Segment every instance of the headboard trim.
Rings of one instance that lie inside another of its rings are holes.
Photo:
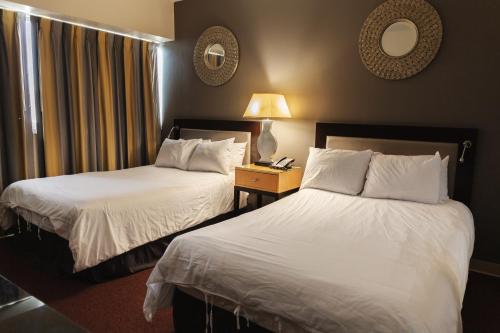
[[[191,119],[190,119],[174,119],[174,126],[173,139],[179,139],[181,128],[192,129],[212,130],[219,131],[230,131],[251,132],[251,162],[259,159],[256,147],[257,138],[259,137],[261,128],[260,122],[252,121],[242,121],[220,120]]]
[[[422,127],[414,126],[372,125],[354,124],[331,123],[316,123],[316,147],[325,149],[326,145],[327,137],[332,136],[397,140],[450,143],[457,145],[457,160],[453,161],[456,165],[454,184],[454,192],[453,199],[460,201],[468,205],[470,203],[474,172],[474,163],[477,146],[477,141],[478,133],[477,129],[467,128]],[[469,147],[464,152],[464,142],[470,141]],[[462,152],[464,156],[463,162],[461,162]]]

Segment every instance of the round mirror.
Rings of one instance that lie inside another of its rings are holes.
[[[402,57],[410,53],[416,47],[418,40],[418,28],[413,22],[407,19],[400,19],[389,25],[382,34],[381,42],[381,48],[386,55],[393,57]]]
[[[214,26],[208,28],[201,34],[196,43],[193,53],[193,63],[195,71],[200,80],[206,84],[214,87],[222,85],[229,81],[235,75],[239,62],[239,47],[238,42],[234,34],[228,29],[221,26]]]
[[[225,59],[225,51],[222,45],[220,44],[214,44],[207,46],[206,50],[205,48],[204,59],[205,65],[211,70],[215,70],[219,69],[224,65]]]

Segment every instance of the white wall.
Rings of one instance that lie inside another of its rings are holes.
[[[16,0],[12,1],[0,1],[0,6],[7,7],[12,6],[19,10],[23,6],[29,6],[29,10],[35,15],[42,15],[113,31],[152,40],[163,41],[173,40],[175,36],[174,21],[174,0]]]

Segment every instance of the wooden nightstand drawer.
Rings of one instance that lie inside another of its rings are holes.
[[[270,196],[278,200],[293,193],[297,192],[300,187],[302,176],[302,168],[297,167],[287,170],[279,170],[250,164],[239,167],[236,167],[235,177],[234,198],[234,207],[235,211],[239,211],[240,195],[240,191],[244,191],[257,194],[257,207],[262,207],[262,195]]]
[[[278,188],[278,183],[279,179],[277,175],[250,171],[236,170],[236,178],[235,182],[236,186],[240,186],[245,187],[271,192],[277,192]]]
[[[244,166],[236,169],[236,174],[235,185],[237,186],[260,190],[263,191],[275,193],[283,193],[300,187],[302,176],[302,168],[295,168],[285,171],[277,170],[265,167],[260,167],[252,165],[250,166]]]

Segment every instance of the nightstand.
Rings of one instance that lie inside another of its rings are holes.
[[[281,170],[251,164],[238,167],[236,167],[235,176],[234,199],[234,209],[239,211],[240,191],[243,191],[257,194],[257,204],[258,208],[262,207],[262,196],[264,195],[272,197],[278,200],[299,190],[302,178],[303,172],[302,168],[298,167],[294,167],[288,170]]]

